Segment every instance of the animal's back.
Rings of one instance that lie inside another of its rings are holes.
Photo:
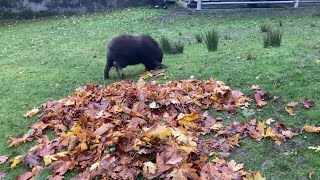
[[[111,61],[117,60],[120,64],[133,65],[138,64],[143,62],[141,61],[149,60],[148,56],[149,57],[153,55],[154,54],[158,54],[160,50],[161,51],[158,45],[158,44],[151,36],[147,35],[132,35],[124,34],[115,38],[109,43],[108,48],[107,54]]]

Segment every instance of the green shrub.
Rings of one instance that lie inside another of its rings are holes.
[[[164,53],[169,54],[172,52],[172,47],[168,38],[164,36],[161,36],[160,41],[160,46],[162,49]]]
[[[183,53],[184,48],[184,44],[183,43],[179,41],[179,42],[172,43],[174,44],[170,47],[172,47],[171,52],[173,54],[179,54]]]
[[[177,42],[171,43],[167,37],[163,36],[161,36],[160,41],[160,46],[164,53],[169,54],[178,54],[183,53],[184,48],[184,44],[181,42]]]
[[[268,32],[272,30],[272,27],[271,26],[266,24],[263,24],[260,26],[261,32]]]
[[[208,51],[216,51],[218,47],[219,39],[218,33],[214,30],[213,29],[206,32],[204,37],[204,41],[207,47]]]
[[[266,35],[264,35],[263,42],[264,48],[273,47],[280,47],[282,39],[282,32],[279,30],[270,30],[272,31],[268,31]]]
[[[201,35],[202,34],[195,34],[195,36],[196,42],[201,43],[202,43],[203,39]]]

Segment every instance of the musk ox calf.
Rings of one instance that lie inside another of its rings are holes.
[[[111,67],[115,67],[120,78],[125,78],[125,76],[122,69],[130,65],[134,65],[142,63],[147,71],[158,69],[163,69],[167,67],[162,63],[163,53],[157,42],[149,35],[121,35],[114,38],[109,44],[107,48],[107,59],[106,65],[104,71],[104,78],[106,79],[110,78],[109,73]]]

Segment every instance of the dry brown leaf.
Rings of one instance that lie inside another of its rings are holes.
[[[37,108],[33,108],[32,110],[28,111],[24,114],[24,117],[32,117],[36,115],[40,110]]]

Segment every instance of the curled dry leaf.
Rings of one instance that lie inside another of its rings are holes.
[[[316,147],[308,147],[308,149],[311,149],[315,151],[316,152],[320,152],[320,146]]]
[[[298,104],[298,102],[293,102],[295,101],[289,103],[285,106],[290,107],[296,107]]]
[[[8,158],[7,156],[0,156],[0,164],[2,164],[6,162]]]
[[[32,110],[28,111],[24,114],[24,117],[32,117],[36,115],[40,110],[37,108],[33,108]]]
[[[307,132],[320,132],[320,127],[318,127],[311,125],[307,125],[303,127],[303,130]]]
[[[315,105],[315,101],[311,100],[307,98],[303,98],[301,101],[301,102],[305,108],[309,109],[310,107],[314,107]]]
[[[290,115],[295,115],[295,114],[292,107],[286,106],[285,109]]]

